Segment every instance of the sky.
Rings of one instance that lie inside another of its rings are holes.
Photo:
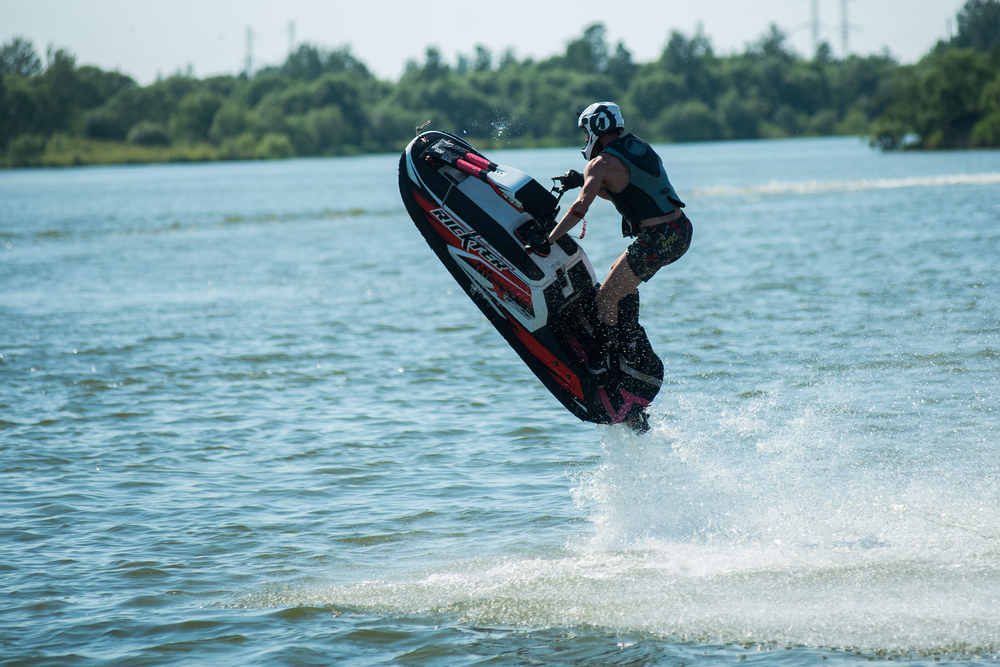
[[[819,25],[819,38],[829,42],[836,57],[843,56],[843,7],[847,8],[847,45],[850,53],[866,55],[886,52],[904,63],[917,61],[940,39],[946,39],[965,0],[685,0],[574,0],[555,2],[540,0],[281,0],[0,0],[0,39],[5,43],[17,35],[31,39],[44,62],[46,47],[64,48],[76,56],[78,65],[94,65],[129,75],[144,85],[182,70],[198,77],[242,72],[246,61],[249,29],[252,68],[283,63],[292,44],[310,43],[327,49],[350,45],[351,53],[381,79],[397,80],[409,60],[423,61],[427,46],[437,46],[447,62],[454,64],[459,54],[472,55],[478,43],[493,51],[496,60],[509,48],[519,58],[542,59],[563,52],[567,43],[596,21],[604,23],[611,48],[622,41],[637,63],[657,59],[673,29],[692,36],[700,27],[719,55],[740,52],[759,39],[773,22],[788,34],[791,47],[805,57],[814,54],[814,25]]]

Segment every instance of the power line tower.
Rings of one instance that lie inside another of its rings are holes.
[[[810,24],[811,28],[814,54],[818,51],[820,43],[820,27],[821,27],[819,15],[819,0],[811,0],[811,5],[812,15]]]
[[[249,77],[252,73],[253,63],[252,48],[253,46],[254,32],[251,26],[247,26],[246,31],[246,49],[244,67],[244,73]]]
[[[811,18],[809,22],[801,26],[809,29],[811,33],[813,50],[814,54],[818,53],[822,41],[821,33],[825,27],[820,18],[819,0],[808,0],[811,4]]]
[[[848,5],[850,0],[841,0],[841,29],[842,51],[842,58],[847,59],[850,53],[849,43],[850,31],[860,29],[855,25],[850,23],[848,15]]]
[[[289,40],[288,55],[290,56],[294,53],[295,49],[296,40],[295,33],[295,24],[294,20],[290,20],[287,29]]]

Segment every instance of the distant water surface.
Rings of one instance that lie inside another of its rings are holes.
[[[1000,638],[1000,151],[878,154],[852,138],[662,146],[660,150],[696,228],[692,250],[642,288],[642,321],[668,368],[664,388],[652,407],[654,431],[644,437],[577,421],[550,396],[452,280],[411,224],[396,190],[397,155],[336,159],[0,172],[0,665],[524,665],[855,664],[873,659],[929,665],[940,659],[995,665]],[[602,276],[626,244],[610,204],[597,203],[582,242]],[[547,178],[583,164],[578,150],[489,151],[490,158]]]

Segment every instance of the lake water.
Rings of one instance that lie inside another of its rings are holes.
[[[879,154],[853,138],[661,146],[696,232],[690,252],[642,288],[642,321],[667,370],[646,437],[577,421],[541,386],[442,267],[411,223],[396,190],[397,155],[278,162],[0,171],[0,665],[560,665],[859,664],[873,659],[930,665],[939,659],[996,665],[1000,630],[1000,151]],[[583,243],[602,277],[626,244],[610,203],[595,204]],[[490,157],[546,179],[583,163],[577,150],[486,151]]]

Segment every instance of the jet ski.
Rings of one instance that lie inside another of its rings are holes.
[[[638,295],[627,297],[619,304],[619,330],[627,331],[629,340],[611,351],[607,378],[600,387],[587,368],[597,318],[596,292],[600,285],[592,265],[580,243],[566,234],[550,246],[546,255],[525,250],[532,239],[541,239],[556,225],[563,188],[556,178],[549,189],[521,170],[493,162],[457,135],[433,130],[421,133],[405,148],[399,163],[399,190],[408,213],[426,241],[453,277],[540,381],[566,409],[583,421],[602,424],[625,424],[639,433],[649,430],[647,409],[661,388],[664,368],[638,321]]]

